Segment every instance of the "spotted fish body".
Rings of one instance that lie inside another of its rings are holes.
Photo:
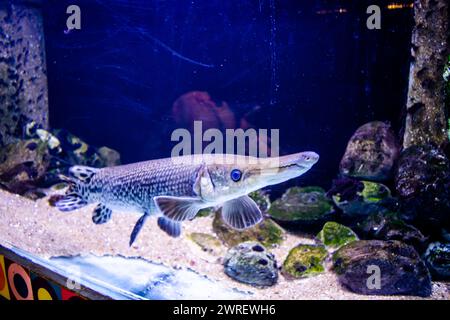
[[[156,160],[115,167],[105,168],[98,171],[87,185],[87,198],[89,202],[95,202],[108,203],[110,208],[125,211],[135,211],[154,212],[156,207],[152,197],[159,195],[196,197],[193,188],[200,165],[194,165],[186,164],[174,165],[165,159]]]
[[[256,204],[246,194],[271,184],[279,183],[303,174],[318,160],[318,156],[310,151],[278,158],[273,163],[254,158],[234,155],[232,161],[224,161],[224,155],[197,155],[154,160],[119,166],[99,169],[81,166],[70,167],[69,188],[66,195],[55,204],[62,211],[71,211],[92,203],[98,203],[91,218],[95,224],[107,223],[113,211],[142,213],[131,234],[130,245],[134,242],[148,216],[158,215],[158,226],[168,234],[175,237],[181,234],[181,221],[192,220],[200,209],[221,205],[224,222],[237,229],[245,229],[261,221],[262,215]]]

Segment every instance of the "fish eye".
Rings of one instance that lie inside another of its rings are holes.
[[[242,173],[239,169],[233,169],[230,174],[231,179],[235,182],[237,182],[241,179]]]

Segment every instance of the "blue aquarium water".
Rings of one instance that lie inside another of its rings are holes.
[[[305,184],[313,182],[328,188],[348,139],[357,127],[371,120],[391,121],[396,130],[400,128],[401,114],[407,91],[412,20],[412,9],[383,10],[383,27],[379,31],[368,30],[366,26],[366,1],[125,1],[79,1],[82,14],[82,29],[65,32],[67,15],[63,14],[71,1],[44,1],[44,13],[50,101],[55,107],[50,109],[50,122],[53,127],[66,129],[94,145],[106,145],[120,151],[124,163],[169,156],[174,143],[170,141],[170,134],[177,126],[172,115],[172,105],[181,95],[191,91],[206,91],[217,104],[226,101],[238,119],[257,105],[261,107],[254,120],[255,127],[280,129],[280,152],[285,154],[312,149],[323,156],[315,171],[306,176]],[[344,7],[346,12],[335,11]]]
[[[355,299],[371,297],[450,299],[450,93],[449,4],[447,0],[317,0],[311,1],[267,0],[220,1],[148,0],[0,0],[0,260],[9,250],[28,261],[27,268],[41,270],[71,280],[70,268],[82,270],[79,282],[98,295],[118,299]],[[3,274],[10,272],[8,261]],[[0,296],[8,297],[0,286]]]

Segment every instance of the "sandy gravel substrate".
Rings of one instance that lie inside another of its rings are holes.
[[[48,199],[44,198],[35,202],[0,190],[0,244],[6,245],[11,244],[22,249],[44,257],[93,253],[94,255],[119,254],[126,256],[139,256],[152,261],[161,262],[169,266],[183,267],[187,266],[229,287],[254,292],[253,299],[421,299],[417,297],[391,297],[358,295],[341,288],[332,272],[310,278],[292,281],[287,281],[281,274],[277,285],[266,289],[258,289],[235,282],[224,274],[220,256],[227,252],[224,247],[217,257],[202,251],[185,236],[192,232],[212,233],[212,218],[199,218],[183,224],[183,236],[175,239],[168,236],[157,228],[155,217],[148,220],[132,248],[128,246],[129,236],[139,215],[114,213],[111,221],[103,225],[93,225],[91,218],[94,205],[69,213],[63,213],[48,205]],[[288,233],[281,247],[271,249],[280,264],[287,255],[289,249],[299,243],[312,243],[311,239],[302,238]],[[434,282],[433,293],[429,299],[450,299],[450,284]]]

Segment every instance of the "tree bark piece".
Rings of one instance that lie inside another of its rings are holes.
[[[444,81],[442,75],[448,50],[449,25],[448,18],[448,0],[414,0],[414,13],[415,25],[412,36],[412,46],[411,53],[413,59],[410,68],[406,121],[405,128],[403,146],[405,148],[415,145],[421,145],[431,143],[443,147],[447,141],[445,104],[444,97]]]
[[[41,10],[37,7],[38,1],[21,2],[8,1],[0,3],[0,136],[0,147],[14,142],[22,137],[25,124],[34,120],[41,128],[48,129],[48,98],[43,24]]]

